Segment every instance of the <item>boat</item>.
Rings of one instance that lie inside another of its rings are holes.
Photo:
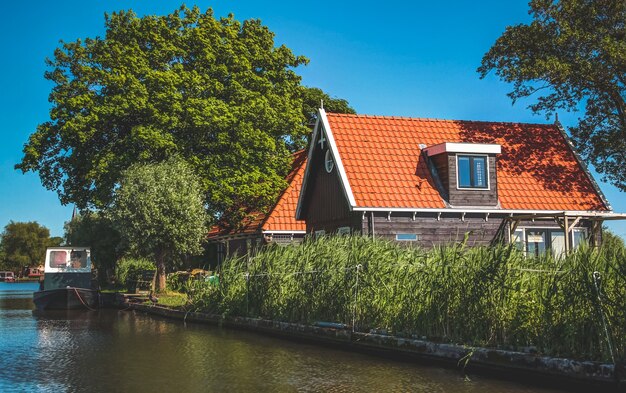
[[[99,306],[99,292],[92,278],[92,267],[89,248],[83,247],[52,247],[47,249],[44,268],[44,279],[39,291],[33,293],[33,301],[38,310],[65,309],[77,309],[96,310]]]
[[[14,272],[10,271],[0,271],[0,282],[3,282],[12,283],[16,281],[15,277]]]

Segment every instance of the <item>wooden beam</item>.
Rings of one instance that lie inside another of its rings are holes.
[[[581,219],[581,217],[577,217],[570,225],[568,229],[567,230],[568,232],[572,232],[571,231]]]
[[[569,233],[568,216],[564,216],[563,220],[564,220],[565,243],[565,253],[566,255],[569,254],[570,248],[570,241]]]
[[[511,219],[509,222],[509,227],[510,225],[509,232],[509,243],[512,243],[513,241],[513,236],[521,220],[517,219]]]
[[[600,220],[594,220],[592,221],[591,232],[591,243],[593,247],[599,247],[600,245],[599,238],[601,233],[602,223],[604,223]]]

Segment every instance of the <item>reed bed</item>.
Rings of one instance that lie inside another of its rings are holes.
[[[428,250],[406,247],[387,241],[356,236],[345,236],[306,241],[298,246],[268,247],[253,255],[230,258],[221,268],[219,286],[195,282],[189,292],[191,301],[197,310],[233,316],[246,316],[301,323],[324,321],[344,323],[359,331],[372,331],[464,345],[535,351],[543,355],[612,362],[626,361],[626,250],[622,248],[581,248],[564,258],[556,259],[549,255],[538,258],[527,258],[513,246],[470,248],[457,244],[436,247]]]

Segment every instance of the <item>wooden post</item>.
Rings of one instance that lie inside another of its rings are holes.
[[[591,243],[594,248],[600,247],[601,239],[600,240],[601,233],[600,231],[602,226],[603,221],[601,220],[594,220],[592,221],[591,232]]]
[[[570,248],[570,240],[569,236],[570,228],[568,224],[568,218],[565,214],[564,217],[564,222],[565,242],[565,253],[566,255],[569,254]]]
[[[518,219],[513,220],[512,217],[509,221],[509,244],[513,243],[513,237],[517,227],[519,224],[520,220]]]

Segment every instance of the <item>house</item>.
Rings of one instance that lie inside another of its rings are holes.
[[[211,228],[208,235],[208,243],[213,246],[214,254],[212,259],[220,265],[227,256],[236,254],[243,255],[263,244],[274,243],[282,245],[301,242],[306,232],[306,226],[304,221],[295,219],[295,211],[306,164],[306,151],[302,150],[293,154],[292,168],[286,178],[288,186],[280,195],[275,205],[266,212],[252,212],[247,217],[238,227],[233,227],[221,222]]]
[[[611,207],[573,148],[560,124],[533,124],[444,120],[327,113],[320,108],[309,149],[303,181],[296,209],[296,219],[306,221],[306,232],[313,235],[355,233],[386,238],[427,247],[440,243],[466,240],[471,245],[487,245],[496,242],[514,242],[532,255],[550,250],[557,255],[571,249],[585,240],[596,246],[601,240],[601,225],[604,220],[625,219],[626,215],[613,213]]]

